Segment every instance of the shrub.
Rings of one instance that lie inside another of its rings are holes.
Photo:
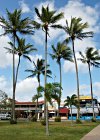
[[[31,120],[33,121],[31,122],[37,122],[37,117],[35,116],[33,116]]]
[[[76,124],[81,124],[83,122],[79,119],[76,119]]]
[[[61,122],[61,117],[56,117],[55,120],[55,122]]]
[[[41,119],[41,124],[45,126],[46,124],[46,120],[45,119]]]
[[[92,117],[91,122],[96,122],[96,120],[97,119],[93,118]]]
[[[15,120],[11,119],[10,122],[10,124],[17,124],[17,120]]]

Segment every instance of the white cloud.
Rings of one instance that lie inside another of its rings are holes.
[[[75,40],[75,50],[76,52],[81,51],[85,52],[83,51],[85,51],[87,47],[91,47],[95,48],[96,44],[97,43],[93,41],[92,38],[86,38],[83,40]]]
[[[67,61],[64,61],[63,69],[65,73],[68,72],[75,72],[75,64],[71,62]],[[77,60],[78,67],[78,71],[82,73],[87,73],[88,71],[88,65],[87,64],[83,64],[81,61]],[[77,52],[76,54],[76,58],[80,58],[79,54]]]
[[[92,31],[96,32],[96,33],[100,31],[100,27],[98,23],[99,18],[99,14],[97,6],[92,7],[83,3],[81,0],[75,0],[77,1],[71,0],[69,0],[67,4],[66,2],[66,5],[62,7],[57,10],[57,13],[64,12],[64,18],[59,21],[58,23],[63,24],[61,25],[65,25],[65,20],[67,19],[70,24],[70,22],[71,16],[76,17],[81,17],[82,19],[83,24],[84,22],[88,22],[89,24],[89,28],[85,31]],[[52,43],[56,38],[58,42],[59,41],[63,41],[66,37],[65,33],[61,30],[58,30],[50,29],[49,34],[50,34],[50,38],[48,38],[50,45],[52,40]],[[96,44],[93,40],[93,39],[88,38],[90,39],[86,39],[82,41],[76,41],[75,45],[76,47],[76,51],[80,50],[84,50],[87,46],[95,46]],[[47,2],[43,2],[38,5],[35,6],[39,9],[40,12],[41,10],[42,5],[45,6],[49,5],[50,9],[55,10],[54,1],[45,1]],[[37,33],[37,31],[36,31],[34,39],[36,39],[36,42],[39,44],[43,45],[44,38],[41,31],[40,30],[41,34]],[[35,14],[35,16],[34,20],[38,21],[39,20],[37,16]]]
[[[100,82],[94,82],[93,85],[93,96],[99,100],[100,102]],[[90,84],[88,85],[84,85],[86,84],[80,86],[80,93],[84,95],[90,95],[91,96],[90,88]]]
[[[21,101],[31,101],[33,95],[36,94],[36,89],[38,85],[38,82],[36,78],[35,77],[33,78],[28,78],[17,83],[16,90],[16,100]]]
[[[20,1],[19,0],[19,4],[22,11],[22,13],[29,13],[31,11],[29,7],[24,1],[24,0]]]
[[[29,78],[22,80],[21,81],[17,83],[16,90],[16,100],[21,101],[31,101],[33,95],[37,93],[36,91],[37,85],[38,87],[38,82],[36,78],[36,77],[32,78]],[[12,93],[13,95],[12,90],[12,81],[11,81],[6,78],[4,77],[6,76],[1,76],[0,79],[0,90],[1,90],[7,93],[8,96],[12,98]]]
[[[0,39],[0,67],[2,68],[6,68],[8,66],[12,66],[12,54],[7,53],[7,50],[3,47],[8,47],[9,49],[10,45],[7,43],[11,41],[10,40],[8,36],[1,36]],[[15,60],[16,65],[18,61],[18,57],[16,55]]]
[[[7,78],[6,77],[2,75],[0,78],[0,90],[1,90],[7,93],[7,96],[8,94],[11,98],[12,97],[11,94],[11,86],[12,82],[7,80]]]
[[[34,41],[34,42],[36,45],[35,46],[39,44],[39,46],[43,46],[44,45],[44,41],[45,37],[44,38],[45,34],[42,30],[36,30],[34,35],[31,37]]]
[[[22,80],[21,81],[17,83],[16,92],[16,100],[19,101],[31,101],[33,95],[36,94],[36,89],[38,85],[38,83],[36,77],[32,78],[29,78]],[[2,76],[0,78],[0,90],[1,90],[7,93],[9,97],[13,98],[12,97],[12,81],[8,81],[6,77]],[[94,97],[96,97],[100,102],[100,82],[94,82],[93,85],[93,91]],[[87,85],[85,84],[81,85],[80,86],[80,95],[89,95],[89,96],[91,95],[90,90],[90,86],[88,83]],[[76,94],[76,91],[74,91],[71,93],[69,92],[68,96],[71,96],[72,94]],[[67,96],[63,96],[64,99]]]

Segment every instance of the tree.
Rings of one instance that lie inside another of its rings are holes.
[[[49,10],[49,6],[46,7],[46,8],[42,6],[41,12],[41,14],[37,8],[35,8],[35,10],[36,14],[40,21],[40,23],[35,21],[32,22],[33,26],[38,29],[42,28],[42,29],[45,33],[45,86],[46,88],[47,78],[47,73],[46,75],[47,71],[47,66],[46,68],[47,64],[47,40],[48,42],[47,38],[48,40],[47,36],[49,35],[49,28],[51,27],[55,28],[59,27],[59,25],[55,25],[56,22],[60,20],[63,16],[63,13],[58,14],[54,14],[57,12],[55,11],[51,11]],[[44,109],[45,114],[44,115],[46,119],[46,135],[49,135],[48,122],[48,104],[46,98],[44,98],[45,100],[45,111]]]
[[[19,38],[18,37],[17,33],[26,34],[33,34],[33,31],[31,25],[30,27],[30,22],[29,18],[23,18],[22,20],[22,15],[21,10],[19,10],[15,9],[12,13],[7,10],[6,11],[7,15],[7,19],[6,20],[3,16],[1,17],[0,18],[0,24],[1,22],[0,26],[4,29],[4,33],[1,35],[6,35],[10,34],[13,39],[13,43],[14,45],[15,47],[15,41],[15,40]],[[15,61],[14,48],[15,48],[14,46],[13,49],[13,95],[12,110],[12,120],[15,121]]]
[[[38,99],[42,97],[42,94],[38,91],[38,87],[37,89],[37,93],[39,94],[35,94],[32,98],[32,102],[35,102],[36,100],[36,105],[35,114],[36,120],[38,116],[37,117],[38,113]]]
[[[64,44],[63,44],[59,42],[58,41],[56,48],[55,48],[53,44],[52,46],[53,54],[50,54],[52,58],[52,59],[56,59],[56,63],[57,62],[59,66],[60,76],[60,87],[62,87],[62,74],[61,63],[61,59],[68,60],[68,61],[72,61],[72,54],[71,49]],[[60,89],[59,99],[58,110],[58,117],[59,115],[60,104],[61,98],[62,90]]]
[[[46,86],[46,97],[49,103],[53,106],[52,99],[55,99],[57,102],[59,107],[59,102],[60,102],[59,98],[60,92],[61,87],[59,83],[55,82],[53,83],[47,83]]]
[[[38,81],[37,95],[38,96],[34,96],[37,97],[36,106],[36,118],[37,116],[37,112],[38,102],[38,98],[40,94],[39,89],[41,87],[40,82],[40,77],[41,75],[45,75],[45,60],[41,59],[42,60],[38,59],[37,60],[36,65],[34,61],[33,60],[34,70],[30,70],[30,69],[25,70],[25,71],[30,73],[32,74],[28,76],[28,78],[36,76]],[[48,69],[49,65],[47,65],[47,73],[46,73],[48,77],[52,77],[50,75],[52,74],[51,70]]]
[[[8,96],[4,91],[0,90],[0,102],[6,99],[7,99]]]
[[[0,111],[1,113],[1,108],[6,108],[6,101],[8,97],[8,96],[4,91],[0,90]]]
[[[71,120],[73,125],[73,121],[72,110],[72,105],[76,106],[76,108],[78,104],[77,97],[74,93],[71,97],[67,96],[66,100],[63,102],[65,102],[64,106],[69,106],[70,108],[71,113],[70,111],[71,114]]]
[[[79,53],[81,57],[81,58],[78,59],[82,61],[82,63],[87,63],[88,65],[89,72],[90,82],[91,96],[92,103],[93,113],[93,120],[95,117],[94,109],[93,96],[93,90],[92,81],[91,70],[91,66],[97,67],[97,69],[100,65],[100,63],[98,61],[100,60],[100,56],[98,50],[95,49],[91,47],[89,48],[87,48],[85,52],[85,54],[84,54],[81,52],[79,52]]]
[[[53,82],[55,83],[47,83],[46,85],[46,94],[45,95],[47,100],[50,104],[50,105],[54,106],[53,105],[52,99],[55,99],[57,102],[59,107],[59,101],[60,103],[59,97],[60,93],[60,89],[62,89],[62,88],[58,82]],[[41,87],[40,91],[41,90],[40,92],[43,92],[45,89],[44,87]]]
[[[5,46],[5,49],[7,49],[9,53],[13,53],[13,46],[14,48],[14,52],[17,56],[18,54],[18,63],[16,71],[15,82],[15,89],[16,91],[16,87],[18,75],[19,68],[21,60],[21,56],[22,57],[29,60],[30,61],[31,61],[30,57],[28,55],[34,51],[38,50],[32,46],[34,45],[29,44],[31,43],[26,44],[25,41],[25,39],[21,38],[23,39],[18,38],[18,47],[15,47],[13,43],[11,42],[9,42],[9,43],[11,47],[12,48],[6,48]]]
[[[88,28],[88,24],[87,22],[85,23],[80,22],[83,20],[80,18],[73,17],[72,19],[71,17],[71,21],[69,25],[67,19],[66,22],[66,26],[62,27],[66,33],[67,33],[69,37],[67,37],[65,41],[63,41],[68,43],[70,40],[72,43],[73,53],[75,65],[76,73],[77,87],[77,95],[78,99],[79,107],[77,111],[77,119],[81,118],[80,117],[80,109],[79,94],[80,96],[79,91],[79,82],[78,69],[76,57],[75,52],[75,46],[74,44],[76,39],[83,40],[85,38],[89,37],[93,37],[93,32],[89,31],[91,32],[84,32],[84,30]]]

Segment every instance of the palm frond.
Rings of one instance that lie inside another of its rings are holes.
[[[59,13],[61,14],[58,14],[52,17],[51,22],[53,25],[55,23],[64,17],[64,13]]]
[[[27,55],[23,55],[23,57],[27,59],[31,62],[32,62],[31,58]]]
[[[57,28],[58,29],[62,29],[63,28],[62,25],[58,24],[53,25],[49,26],[55,29]]]
[[[32,21],[31,23],[34,27],[36,29],[40,29],[41,25],[41,24],[35,21]]]
[[[37,8],[35,8],[35,11],[38,17],[41,18],[41,16]]]

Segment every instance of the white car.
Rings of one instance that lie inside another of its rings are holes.
[[[3,114],[5,113],[0,113],[0,120],[7,120],[11,119],[11,115],[7,113]]]

